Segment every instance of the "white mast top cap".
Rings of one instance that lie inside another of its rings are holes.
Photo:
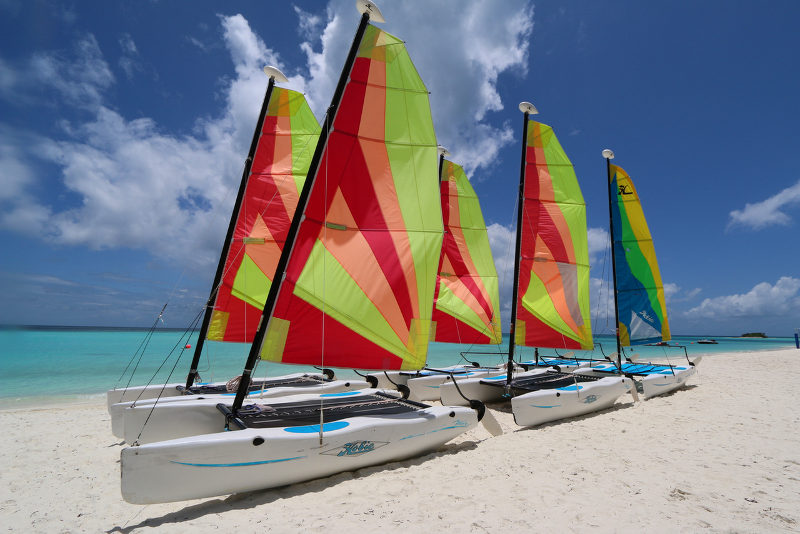
[[[534,114],[538,114],[538,110],[536,109],[534,105],[529,102],[524,101],[519,104],[519,108],[521,112],[526,113],[533,115]]]
[[[281,83],[285,83],[289,81],[284,74],[280,70],[275,67],[271,66],[265,66],[263,69],[265,73],[268,77],[273,78],[276,82]]]
[[[602,152],[602,156],[606,159],[614,159],[615,156],[613,151],[609,149],[604,149]]]
[[[450,153],[446,148],[441,145],[438,145],[437,147],[439,155],[442,156],[447,157],[451,154]]]
[[[378,23],[384,23],[385,20],[380,10],[375,3],[370,0],[356,0],[356,7],[360,14],[368,13],[371,21]]]

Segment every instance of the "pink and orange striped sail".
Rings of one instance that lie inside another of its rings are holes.
[[[501,338],[498,278],[492,255],[485,224],[477,196],[461,166],[443,159],[440,184],[442,212],[445,228],[433,314],[435,334],[434,341],[473,344],[500,344]]]
[[[437,189],[438,165],[437,148],[427,91],[400,40],[372,26],[367,26],[315,174],[309,197],[261,349],[261,359],[288,363],[371,369],[419,369],[425,364],[430,333],[434,291],[443,231],[439,195]]]
[[[539,347],[592,350],[593,346],[589,309],[589,266],[585,203],[572,165],[550,127],[531,120],[528,125],[526,145],[524,197],[521,236],[520,266],[515,342],[520,345]]]
[[[220,286],[217,293],[207,339],[230,342],[252,342],[298,200],[319,136],[320,127],[302,94],[275,86],[271,94],[231,243]]]

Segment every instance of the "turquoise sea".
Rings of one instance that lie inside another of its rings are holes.
[[[66,401],[74,402],[103,396],[106,389],[127,384],[160,383],[167,381],[180,382],[184,380],[194,350],[184,348],[186,344],[195,345],[197,335],[187,336],[183,331],[157,330],[149,337],[147,329],[101,329],[42,327],[2,328],[0,330],[0,408]],[[226,380],[240,373],[247,355],[248,345],[209,342],[200,366],[200,373],[203,381]],[[697,345],[699,337],[677,336],[669,343],[685,345],[690,355],[727,352],[772,350],[795,347],[794,337],[760,339],[748,338],[716,337],[717,345]],[[459,352],[467,350],[479,352],[465,355],[468,359],[486,365],[494,365],[505,361],[508,337],[501,346],[469,346],[431,343],[428,361],[429,366],[445,366],[464,362]],[[666,358],[678,362],[683,356],[683,349],[642,346],[635,349],[642,357],[662,360]],[[255,372],[257,376],[272,376],[308,370],[312,368],[261,362]],[[614,352],[616,344],[612,336],[595,336],[606,354]],[[522,348],[516,360],[533,358],[533,349]],[[353,370],[337,370],[337,377],[355,377]],[[556,356],[553,351],[542,349],[540,355]],[[579,357],[587,357],[590,353],[578,352]],[[595,350],[594,358],[600,357],[600,350]],[[135,366],[136,372],[131,380],[130,373]],[[123,376],[123,372],[129,364],[128,372]]]

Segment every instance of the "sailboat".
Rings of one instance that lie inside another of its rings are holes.
[[[472,346],[476,345],[499,344],[501,340],[498,279],[486,228],[478,198],[466,174],[461,166],[447,159],[448,152],[440,146],[439,169],[440,195],[444,227],[444,235],[434,298],[432,341]],[[441,384],[450,380],[452,375],[462,378],[486,376],[503,372],[498,367],[484,367],[468,361],[466,365],[455,365],[442,368],[426,368],[419,371],[406,371],[373,375],[386,387],[398,383],[406,385],[410,391],[410,398],[425,401],[440,399],[439,389]]]
[[[613,151],[607,149],[602,152],[606,162],[608,180],[610,229],[612,244],[612,266],[614,290],[617,352],[615,362],[591,366],[590,370],[596,375],[621,372],[636,379],[637,387],[645,399],[667,393],[683,386],[688,378],[694,375],[701,356],[690,361],[686,352],[687,363],[679,365],[650,363],[637,361],[623,361],[623,347],[628,346],[666,342],[671,338],[663,286],[657,262],[652,238],[645,219],[639,196],[629,175],[620,167],[609,162],[615,157]]]
[[[198,384],[198,365],[206,340],[230,343],[249,343],[253,340],[264,303],[311,160],[321,130],[303,94],[274,84],[289,81],[277,68],[267,66],[264,70],[269,80],[240,185],[189,371],[184,383],[160,384],[112,389],[106,393],[113,435],[127,440],[139,435],[143,421],[136,417],[147,410],[147,417],[154,405],[196,398],[231,395],[229,384],[225,382]],[[362,380],[334,380],[334,371],[326,368],[323,373],[299,373],[251,380],[250,393],[262,398],[304,393],[328,393],[366,388],[371,384]],[[126,412],[134,405],[143,409],[135,414]]]
[[[391,370],[421,368],[425,362],[430,331],[433,297],[443,229],[436,184],[436,143],[427,91],[411,61],[402,41],[368,23],[384,21],[374,3],[364,0],[357,2],[362,17],[326,117],[260,320],[233,403],[204,406],[198,402],[173,403],[183,415],[196,414],[206,429],[202,434],[126,448],[121,451],[122,495],[127,502],[142,504],[201,498],[279,486],[430,452],[478,423],[486,409],[477,401],[469,407],[433,407],[374,390],[319,395],[314,400],[286,396],[268,404],[243,404],[257,358],[308,365]],[[179,428],[189,417],[173,418]]]
[[[630,390],[633,384],[630,379],[620,376],[599,378],[584,375],[578,365],[571,373],[564,369],[536,369],[522,373],[514,373],[514,352],[517,345],[549,348],[591,350],[593,346],[589,309],[589,267],[585,204],[572,166],[550,126],[531,120],[529,115],[539,113],[531,103],[524,102],[519,105],[524,115],[511,317],[507,374],[494,377],[456,381],[441,387],[442,402],[457,403],[460,396],[488,401],[510,396],[515,421],[522,426],[529,426],[599,410],[613,405],[620,396]]]

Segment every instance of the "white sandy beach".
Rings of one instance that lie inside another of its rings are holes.
[[[481,426],[427,457],[360,470],[289,487],[228,497],[149,506],[129,505],[122,500],[119,489],[119,442],[110,433],[110,420],[103,403],[0,412],[3,431],[0,459],[0,530],[12,532],[204,532],[215,530],[230,532],[351,532],[358,530],[453,532],[586,532],[769,532],[800,531],[800,412],[795,401],[800,350],[707,355],[686,389],[634,405],[628,396],[610,410],[533,429],[520,429],[503,407],[491,407],[506,433],[493,439]]]

